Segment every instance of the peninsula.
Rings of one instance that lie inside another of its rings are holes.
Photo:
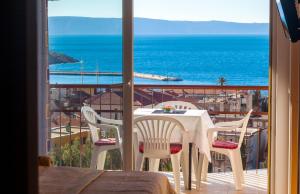
[[[48,56],[48,63],[49,65],[54,64],[72,63],[76,63],[80,62],[80,61],[74,58],[69,56],[62,53],[55,52],[53,51],[49,51]]]

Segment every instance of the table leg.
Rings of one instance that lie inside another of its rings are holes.
[[[146,157],[145,160],[145,171],[149,171],[149,158]]]
[[[189,143],[189,154],[188,169],[188,190],[191,190],[192,176],[192,171],[191,173],[192,169],[191,171],[192,167],[192,148],[193,144],[191,143]]]

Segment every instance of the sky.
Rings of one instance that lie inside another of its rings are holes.
[[[250,23],[257,22],[255,23],[269,22],[269,0],[134,0],[134,16],[138,17],[171,20],[192,21],[209,21],[214,20]],[[48,8],[49,16],[74,16],[116,18],[120,18],[122,14],[122,0],[61,0],[49,2]]]

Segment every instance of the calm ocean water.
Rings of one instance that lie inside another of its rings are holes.
[[[269,45],[269,40],[268,36],[260,35],[197,35],[193,36],[136,36],[134,46],[134,55],[135,71],[137,72],[179,77],[184,81],[172,82],[168,82],[136,78],[134,83],[161,84],[218,84],[217,81],[220,76],[225,77],[227,85],[268,85]],[[64,53],[77,59],[82,60],[82,63],[70,64],[61,64],[51,65],[50,70],[63,71],[97,71],[122,72],[122,40],[121,36],[100,36],[50,36],[50,50]],[[105,76],[101,77],[91,76],[63,76],[51,75],[50,80],[51,83],[83,83],[87,84],[96,83],[117,83],[121,81],[121,77],[113,76]]]

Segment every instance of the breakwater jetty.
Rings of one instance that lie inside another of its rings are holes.
[[[122,73],[118,72],[86,72],[60,71],[50,71],[50,75],[66,75],[85,76],[122,76]],[[150,74],[140,73],[134,72],[134,77],[146,79],[158,80],[163,81],[182,81],[182,79],[177,77],[163,76],[162,75]]]

